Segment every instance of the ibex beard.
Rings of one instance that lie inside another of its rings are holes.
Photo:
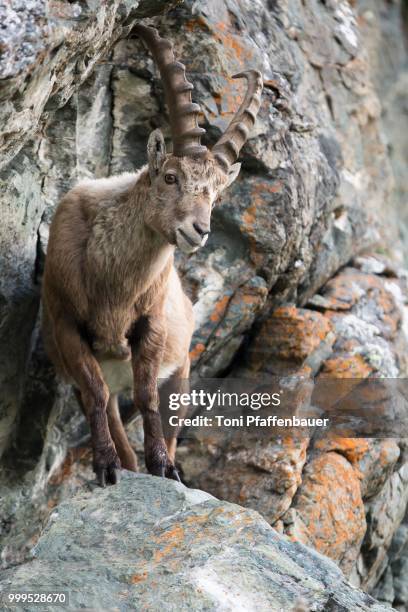
[[[210,152],[199,140],[204,130],[197,123],[198,106],[191,101],[192,85],[186,80],[184,66],[175,61],[171,43],[159,37],[156,29],[138,25],[135,30],[148,46],[158,65],[164,84],[172,134],[173,152],[168,155],[161,131],[155,130],[150,136],[147,147],[148,164],[137,173],[81,182],[64,197],[58,206],[51,225],[43,284],[43,333],[46,349],[59,374],[72,385],[90,426],[93,455],[93,467],[100,485],[117,482],[122,468],[137,471],[137,460],[124,428],[118,406],[118,394],[132,386],[135,411],[140,409],[143,419],[145,462],[150,474],[179,479],[175,465],[176,431],[164,439],[160,410],[166,410],[165,401],[190,375],[189,349],[194,326],[192,304],[183,291],[173,260],[175,247],[192,254],[206,243],[210,230],[211,211],[221,192],[237,178],[241,165],[235,162],[259,110],[262,81],[260,73],[254,70],[243,73],[249,83],[247,93],[232,122]]]

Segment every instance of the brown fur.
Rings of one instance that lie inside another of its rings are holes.
[[[136,460],[120,420],[116,394],[122,389],[110,387],[104,376],[107,365],[116,359],[121,368],[129,358],[133,369],[134,405],[143,414],[146,465],[151,473],[178,478],[174,465],[175,441],[173,435],[165,443],[158,406],[158,380],[161,369],[168,370],[167,378],[174,384],[178,377],[188,377],[189,367],[188,351],[193,330],[192,304],[184,293],[173,264],[173,256],[175,245],[194,253],[204,242],[203,235],[209,231],[212,206],[218,195],[239,173],[239,165],[233,166],[229,173],[221,170],[210,153],[204,159],[180,158],[165,154],[163,137],[156,130],[148,140],[149,165],[137,174],[83,182],[70,191],[59,204],[51,226],[43,285],[44,335],[47,350],[59,373],[78,390],[78,396],[90,424],[95,471],[101,484],[117,481],[120,464],[130,469],[136,469]],[[167,184],[169,173],[177,177],[175,183]]]
[[[198,105],[192,104],[191,87],[185,77],[184,66],[175,60],[171,43],[161,38],[154,28],[138,25],[134,30],[147,44],[161,71],[166,95],[175,154],[166,154],[163,136],[159,130],[153,131],[148,142],[148,166],[135,174],[83,182],[69,192],[59,204],[51,226],[43,287],[43,328],[46,348],[59,373],[72,384],[90,425],[94,466],[100,484],[117,482],[120,466],[136,469],[136,458],[125,433],[118,408],[117,394],[129,385],[128,374],[132,380],[135,406],[143,416],[146,466],[152,474],[178,478],[174,463],[176,432],[164,438],[159,410],[159,377],[167,379],[164,387],[175,392],[181,379],[188,377],[190,364],[188,354],[193,328],[192,305],[184,293],[173,263],[175,246],[190,254],[205,244],[209,233],[212,207],[219,193],[236,179],[241,164],[232,164],[244,143],[259,109],[262,79],[258,71],[247,71],[237,75],[248,80],[247,94],[226,132],[215,145],[213,154],[199,143],[203,129],[198,126]]]

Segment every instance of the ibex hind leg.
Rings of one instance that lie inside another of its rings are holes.
[[[138,471],[138,461],[135,452],[131,446],[120,415],[117,395],[110,395],[107,406],[107,411],[109,430],[119,457],[121,462],[121,467],[128,470],[136,472]],[[88,418],[84,404],[79,389],[73,387],[75,396],[86,418]]]
[[[181,406],[177,411],[169,409],[169,399],[171,394],[189,393],[189,385],[190,361],[188,356],[183,366],[179,368],[161,385],[159,390],[160,398],[160,411],[168,454],[174,464],[177,445],[177,438],[181,428],[169,425],[169,420],[170,416],[176,416],[181,420],[186,414],[189,406]]]
[[[93,467],[99,483],[102,487],[107,483],[115,484],[119,478],[120,460],[116,452],[109,430],[106,409],[109,397],[109,392],[98,363],[93,356],[87,343],[81,336],[74,323],[62,316],[56,316],[54,323],[54,334],[60,357],[64,370],[80,393],[80,403],[85,413],[90,426],[93,451]]]
[[[130,443],[121,419],[118,402],[118,396],[111,393],[108,403],[107,409],[109,429],[115,445],[116,450],[119,456],[121,462],[122,468],[137,472],[138,470],[138,463],[136,455]]]

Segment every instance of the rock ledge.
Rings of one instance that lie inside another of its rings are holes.
[[[47,590],[69,592],[69,609],[161,610],[165,602],[167,610],[227,610],[290,611],[299,602],[308,602],[311,610],[389,610],[364,593],[350,586],[339,569],[333,562],[310,549],[276,533],[257,512],[229,503],[220,501],[202,491],[189,489],[178,483],[150,476],[125,473],[120,485],[81,494],[57,507],[51,516],[43,534],[33,552],[34,560],[0,574],[1,587],[4,591],[13,590],[32,591]],[[23,610],[36,610],[35,606],[26,605]]]

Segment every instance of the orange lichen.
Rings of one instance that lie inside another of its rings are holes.
[[[253,185],[251,191],[251,204],[243,214],[242,219],[244,223],[243,229],[247,234],[254,230],[254,226],[256,219],[256,215],[258,207],[269,206],[270,200],[267,195],[279,193],[282,189],[283,185],[281,181],[271,182],[260,181]]]
[[[259,296],[257,293],[256,295],[252,294],[243,294],[241,298],[244,303],[250,305],[251,305],[258,302],[259,300]]]
[[[185,535],[184,529],[181,526],[177,525],[171,529],[167,531],[162,533],[156,538],[156,542],[159,544],[167,542],[167,544],[161,549],[156,551],[154,555],[154,562],[157,563],[161,562],[162,559],[174,553],[174,549],[177,548],[184,539]]]
[[[320,552],[337,561],[342,561],[342,567],[346,571],[352,567],[359,552],[366,526],[364,506],[361,496],[359,475],[357,470],[351,467],[345,458],[334,452],[329,452],[318,456],[310,463],[302,484],[298,492],[295,506],[298,517],[297,524],[291,535],[292,539],[299,540],[314,547]]]
[[[197,343],[191,350],[189,354],[191,361],[195,361],[205,350],[205,345],[201,343]]]
[[[172,529],[169,530],[164,532],[157,538],[156,539],[158,542],[163,541],[167,541],[177,539],[175,540],[184,538],[184,532],[183,528],[179,525],[175,525]]]
[[[133,574],[135,575],[131,576],[130,581],[132,584],[136,584],[145,580],[146,580],[147,576],[147,572],[143,572],[142,574]]]
[[[282,360],[295,362],[300,364],[312,353],[317,349],[321,342],[327,339],[329,333],[334,331],[330,322],[322,313],[297,308],[293,306],[278,307],[263,324],[251,351],[251,355],[254,366],[259,368],[271,357]],[[329,341],[334,342],[334,333]]]
[[[368,377],[372,373],[373,369],[367,364],[361,355],[352,355],[350,356],[340,356],[329,359],[324,362],[320,376],[323,378],[325,377],[338,378],[354,378],[359,379]]]
[[[255,215],[256,211],[256,207],[254,204],[250,204],[252,205],[246,209],[243,214],[242,217],[243,223],[244,221],[245,228],[247,231],[251,229],[255,223],[256,217]]]
[[[214,35],[215,39],[220,41],[227,52],[231,57],[233,59],[237,61],[243,66],[253,58],[253,54],[252,50],[247,48],[236,35],[233,34],[228,31],[228,25],[221,21],[214,24]]]
[[[324,451],[335,451],[345,456],[350,463],[357,467],[359,462],[369,450],[369,442],[367,439],[359,438],[346,438],[340,437],[338,438],[318,440],[315,445],[315,448]]]
[[[322,292],[327,304],[327,316],[334,317],[342,311],[350,310],[364,295],[364,300],[369,300],[374,302],[379,313],[379,322],[382,327],[383,334],[385,338],[393,338],[396,334],[401,321],[401,314],[400,309],[396,306],[395,299],[391,291],[387,289],[382,279],[374,274],[367,274],[351,268],[347,268],[342,272],[328,282],[323,289]]]
[[[209,30],[209,25],[203,16],[199,15],[198,17],[192,18],[188,20],[184,23],[184,27],[187,31],[192,32],[198,29],[205,31]]]
[[[258,211],[262,207],[269,206],[271,201],[271,194],[279,193],[283,187],[283,183],[280,181],[271,182],[259,181],[252,186],[251,193],[251,204],[242,214],[241,230],[244,235],[249,235],[249,238],[251,250],[251,258],[255,265],[259,265],[261,257],[257,250],[257,245],[256,234],[257,236],[256,224]]]
[[[212,322],[216,322],[220,321],[226,309],[227,305],[229,301],[229,297],[227,296],[223,296],[215,305],[213,313],[210,315],[210,319]]]

